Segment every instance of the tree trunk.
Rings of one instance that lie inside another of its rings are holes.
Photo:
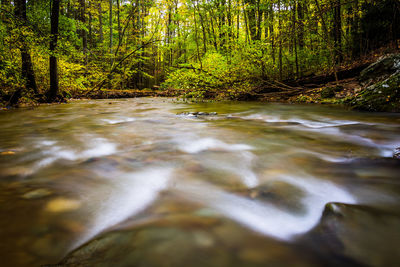
[[[201,13],[199,8],[197,4],[198,13],[200,18],[200,23],[202,28],[203,42],[203,46],[204,52],[202,53],[206,54],[207,52],[207,45],[206,30],[204,21],[202,13]]]
[[[296,12],[296,4],[294,3],[292,7],[292,16],[293,30],[292,34],[293,42],[295,57],[296,75],[296,77],[299,77],[299,66],[298,59],[297,42],[297,36],[296,31],[297,27]]]
[[[304,48],[304,22],[305,24],[304,17],[304,10],[303,6],[302,1],[298,1],[297,6],[297,19],[298,17],[297,24],[297,35],[299,48],[302,49]]]
[[[90,0],[88,4],[89,6],[89,12],[88,10],[89,16],[89,21],[88,30],[89,28],[88,37],[88,44],[89,48],[92,48],[94,45],[93,39],[92,22],[92,15],[91,6],[92,4]]]
[[[84,28],[86,21],[85,12],[86,14],[86,9],[85,0],[80,0],[80,14],[79,18],[82,23],[83,27],[81,30],[82,46],[82,48],[84,56],[84,65],[87,65],[88,61],[87,50],[87,32],[85,28]]]
[[[273,62],[273,65],[275,65],[275,41],[274,24],[274,5],[272,2],[270,5],[270,17],[269,32],[271,43],[271,54]]]
[[[52,0],[51,21],[51,32],[50,49],[50,53],[51,53],[49,62],[50,66],[50,89],[48,94],[48,98],[51,102],[56,99],[59,90],[58,79],[58,70],[56,53],[58,34],[59,16],[60,0]]]
[[[21,52],[22,70],[21,74],[23,79],[25,80],[25,86],[26,90],[32,90],[36,94],[38,93],[37,88],[33,67],[29,50],[29,46],[25,40],[22,36],[20,51]],[[27,25],[26,6],[26,0],[16,0],[14,2],[15,8],[14,12],[16,17],[19,21],[21,27],[25,27]],[[16,104],[21,96],[22,89],[18,89],[10,100],[9,102],[12,104]]]
[[[283,80],[282,55],[282,35],[281,18],[281,4],[280,0],[278,0],[278,23],[279,39],[279,50],[278,54],[279,60],[279,76],[280,80]]]
[[[122,42],[121,41],[121,32],[120,17],[120,0],[117,0],[117,15],[118,31],[118,38],[119,42],[118,43]]]
[[[99,31],[100,43],[102,44],[104,40],[103,31],[103,22],[102,17],[103,17],[102,13],[102,9],[101,2],[99,2],[98,7],[98,11],[99,15],[98,13],[99,27]]]
[[[247,22],[250,34],[251,40],[253,41],[257,39],[257,30],[256,11],[256,1],[254,0],[244,0],[244,2],[247,6],[246,8]]]
[[[261,24],[263,13],[264,12],[263,8],[260,7],[260,0],[257,0],[257,18],[257,28],[255,40],[259,40],[261,39],[261,35],[262,31]]]
[[[109,20],[110,38],[109,42],[110,58],[110,67],[112,67],[113,63],[113,58],[112,54],[113,54],[112,50],[113,44],[113,21],[112,17],[113,13],[112,10],[113,4],[113,0],[109,0]]]
[[[319,3],[318,0],[315,0],[316,8],[317,6],[318,15],[320,16],[322,27],[324,32],[325,40],[329,50],[330,54],[329,60],[329,64],[332,65],[333,68],[336,81],[338,81],[337,72],[336,66],[334,58],[334,49],[330,39],[328,30],[322,11]]]
[[[342,60],[342,48],[341,44],[342,38],[341,39],[342,34],[342,30],[341,9],[341,2],[340,0],[336,0],[334,4],[335,4],[334,9],[334,21],[333,26],[334,30],[333,35],[334,33],[334,38],[335,58],[335,62],[339,64]]]

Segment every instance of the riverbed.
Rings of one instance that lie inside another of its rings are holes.
[[[36,266],[59,263],[63,266],[342,266],[394,266],[400,262],[400,161],[393,158],[394,150],[400,146],[400,114],[355,112],[333,107],[313,105],[266,104],[259,102],[232,102],[186,103],[167,98],[138,98],[118,100],[80,100],[65,104],[44,106],[0,112],[0,213],[1,217],[0,254],[3,266]]]

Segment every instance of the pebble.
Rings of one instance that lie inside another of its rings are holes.
[[[59,197],[48,202],[46,206],[45,210],[49,212],[63,212],[70,211],[78,209],[81,205],[81,204],[78,200],[63,198],[64,197]]]
[[[393,156],[393,158],[398,159],[400,159],[400,147],[399,147],[395,149]]]
[[[178,113],[177,115],[194,116],[214,116],[218,114],[217,112],[208,112],[210,113],[206,112],[181,112],[183,113]]]
[[[22,198],[27,199],[36,199],[48,196],[52,194],[53,193],[49,190],[44,188],[39,188],[41,189],[38,189],[31,191],[28,192],[23,195]]]

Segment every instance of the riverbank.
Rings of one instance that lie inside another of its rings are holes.
[[[136,90],[138,89],[116,90],[105,89],[99,90],[70,90],[59,97],[58,103],[66,102],[70,99],[106,99],[148,97],[181,97],[197,101],[206,99],[221,100],[232,100],[272,102],[285,103],[320,104],[343,105],[358,110],[380,112],[400,112],[400,54],[392,54],[360,62],[348,68],[344,68],[337,73],[338,80],[333,80],[333,74],[308,77],[292,81],[268,83],[262,86],[240,90],[216,91],[206,96],[199,97],[190,90],[185,90],[155,87],[151,89]],[[43,95],[36,97],[23,97],[16,107],[30,107],[45,103]],[[7,100],[7,93],[0,94],[0,111],[10,108]]]
[[[280,84],[275,90],[271,90],[270,84],[266,86],[268,88],[259,88],[236,96],[242,100],[257,100],[265,102],[295,103],[343,105],[357,110],[379,112],[400,112],[400,54],[393,54],[380,57],[374,60],[370,60],[368,64],[361,62],[347,70],[340,72],[339,80],[329,81],[333,79],[328,75],[316,76]]]

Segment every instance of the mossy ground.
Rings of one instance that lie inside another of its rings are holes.
[[[363,90],[354,97],[346,101],[350,106],[358,110],[375,111],[400,112],[400,71],[387,79],[383,81],[368,87]]]

